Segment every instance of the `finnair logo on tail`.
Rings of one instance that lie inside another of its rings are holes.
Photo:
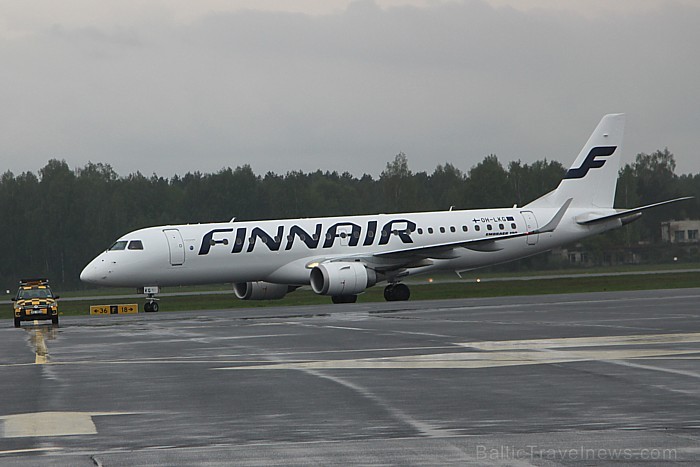
[[[573,168],[568,170],[563,179],[576,179],[585,177],[589,170],[603,167],[606,161],[595,159],[599,157],[606,157],[611,155],[616,151],[616,146],[604,146],[600,147],[593,147],[579,168]]]

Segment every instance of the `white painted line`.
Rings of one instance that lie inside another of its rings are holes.
[[[609,363],[622,366],[642,369],[673,374],[691,377],[700,379],[700,373],[690,371],[659,367],[657,366],[641,364],[629,362],[612,360],[606,362]]]
[[[540,352],[536,351],[475,353],[469,352],[459,353],[367,359],[337,360],[326,360],[259,365],[240,366],[217,369],[235,370],[312,369],[471,369],[513,366],[534,365],[591,361],[606,361],[620,359],[629,359],[680,355],[700,352],[696,350],[660,350],[650,349],[644,350],[597,351],[577,352],[564,351]]]
[[[700,354],[700,349],[675,348],[661,347],[662,344],[696,343],[700,342],[700,333],[669,334],[568,338],[533,340],[491,341],[458,344],[466,348],[461,352],[355,359],[313,360],[220,368],[225,369],[251,370],[258,369],[298,369],[302,370],[335,369],[470,369],[593,361],[613,362],[622,360],[656,358],[678,358]],[[672,372],[695,377],[695,373],[669,370]],[[591,347],[613,347],[610,349],[588,349]],[[468,351],[467,348],[477,348],[477,352]]]
[[[642,345],[663,344],[694,343],[700,342],[700,333],[678,333],[674,334],[635,335],[564,338],[526,340],[492,341],[457,343],[456,345],[484,350],[529,349],[544,349],[570,347],[589,347],[612,346]]]
[[[94,435],[98,433],[92,417],[103,416],[126,415],[140,414],[137,412],[34,412],[28,413],[0,416],[1,427],[0,438],[45,437],[53,437],[79,435]]]
[[[98,433],[89,413],[75,412],[39,412],[23,414],[3,416],[3,438],[36,437],[68,436],[75,435],[93,435]]]
[[[0,455],[18,454],[29,453],[59,451],[63,450],[63,448],[57,447],[45,447],[41,448],[30,448],[26,449],[6,450],[0,450]]]

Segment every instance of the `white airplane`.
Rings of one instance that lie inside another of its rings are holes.
[[[619,227],[638,218],[643,210],[689,198],[679,198],[632,209],[614,209],[613,205],[619,166],[625,118],[624,114],[610,114],[603,118],[556,189],[523,207],[319,218],[159,226],[142,229],[126,234],[88,264],[80,275],[82,281],[104,286],[139,287],[148,296],[144,311],[158,311],[156,295],[162,286],[232,283],[235,295],[242,300],[279,299],[300,286],[310,285],[315,294],[331,296],[333,303],[355,303],[358,294],[380,282],[388,282],[383,294],[388,301],[408,300],[411,291],[401,281],[407,277],[439,270],[465,271],[527,257]]]

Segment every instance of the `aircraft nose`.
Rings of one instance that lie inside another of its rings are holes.
[[[100,260],[97,258],[89,263],[82,271],[80,275],[80,280],[89,283],[98,284],[105,279],[105,275],[99,266],[101,264]]]

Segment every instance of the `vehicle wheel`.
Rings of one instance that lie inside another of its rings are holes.
[[[346,295],[342,296],[332,296],[332,301],[334,304],[351,303],[355,303],[357,300],[357,295]]]
[[[151,311],[154,312],[158,312],[159,310],[159,306],[157,302],[152,302],[151,307]]]
[[[59,323],[59,317],[57,316],[52,316],[51,318],[52,324],[57,326]]]
[[[146,302],[144,305],[144,312],[152,312],[152,302]]]
[[[17,328],[21,327],[21,320],[18,318],[14,318],[14,327]]]

